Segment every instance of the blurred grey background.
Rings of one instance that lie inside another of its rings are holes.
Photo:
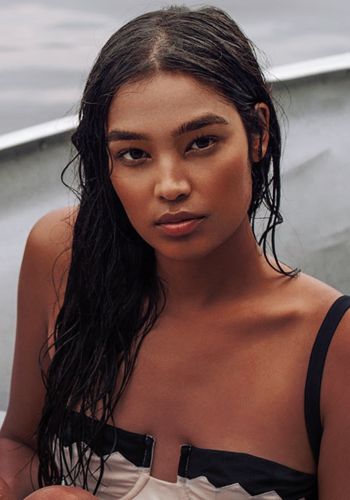
[[[330,78],[326,76],[275,87],[275,95],[281,100],[290,121],[284,132],[288,134],[282,166],[282,211],[286,222],[277,229],[277,253],[282,260],[350,293],[349,237],[350,233],[348,191],[349,161],[345,154],[349,131],[350,100],[349,93],[349,71]],[[190,1],[179,2],[137,1],[120,2],[108,0],[41,0],[33,1],[0,0],[0,135],[19,129],[76,113],[85,78],[101,46],[116,29],[138,14],[170,4],[183,3],[190,6],[199,6],[204,4]],[[32,145],[22,146],[14,152],[0,152],[0,408],[6,410],[14,341],[17,279],[26,237],[33,223],[47,211],[72,202],[74,198],[60,185],[59,174],[70,157],[70,149],[67,134]],[[274,0],[232,0],[207,2],[227,10],[260,49],[259,58],[264,68],[347,52],[350,48],[350,2],[343,0],[326,1],[316,0],[285,2]]]
[[[190,6],[199,6],[205,3],[188,0],[178,2],[129,0],[125,2],[114,0],[38,0],[34,1],[0,0],[0,134],[75,112],[86,75],[102,44],[118,27],[138,14],[170,4],[184,4]],[[245,32],[266,55],[271,65],[274,66],[349,51],[350,3],[346,0],[264,0],[213,0],[206,3],[226,9],[242,27]]]

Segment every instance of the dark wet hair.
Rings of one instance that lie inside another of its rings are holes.
[[[44,377],[47,391],[42,417],[38,431],[39,484],[81,483],[88,489],[90,455],[85,453],[85,445],[92,447],[108,419],[113,419],[113,412],[134,367],[135,359],[143,339],[153,326],[166,302],[166,287],[157,275],[154,251],[134,230],[111,183],[105,133],[108,110],[113,97],[124,84],[136,81],[160,71],[179,72],[190,75],[211,88],[236,107],[246,130],[250,151],[253,135],[262,137],[264,125],[253,106],[261,101],[270,109],[269,142],[266,154],[256,163],[251,162],[252,196],[248,213],[255,237],[254,224],[258,209],[263,206],[270,212],[265,229],[257,243],[263,247],[265,257],[270,264],[266,252],[267,236],[271,231],[272,247],[277,264],[276,271],[292,278],[300,270],[284,271],[276,256],[274,238],[276,226],[283,221],[280,211],[280,174],[281,134],[269,87],[259,66],[253,46],[234,21],[221,8],[207,7],[194,10],[181,6],[150,12],[133,19],[113,34],[101,51],[88,78],[81,104],[79,125],[71,139],[77,151],[76,161],[79,186],[77,193],[80,203],[73,233],[72,255],[64,301],[57,318],[54,334],[56,351],[48,372]],[[77,409],[98,419],[97,431],[91,436],[82,422],[80,429],[81,444],[78,448],[78,462],[73,469],[65,472],[63,447],[70,425],[71,411]],[[101,465],[95,489],[96,493],[102,477],[105,458],[101,456]],[[122,381],[118,392],[115,387],[117,374]]]

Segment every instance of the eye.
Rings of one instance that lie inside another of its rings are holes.
[[[143,150],[136,148],[132,148],[130,149],[119,152],[116,156],[118,160],[122,160],[126,163],[134,163],[140,160],[144,160],[147,156],[142,156],[148,154],[143,151]],[[129,155],[129,157],[126,156]]]
[[[192,148],[194,147],[190,148],[193,150],[197,150],[197,151],[210,149],[217,143],[218,139],[216,136],[199,136],[193,140],[190,144],[192,147],[196,142],[198,147]]]

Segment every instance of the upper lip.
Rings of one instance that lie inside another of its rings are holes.
[[[173,223],[174,223],[190,219],[195,219],[204,217],[204,215],[201,215],[185,211],[179,211],[181,212],[171,213],[166,213],[161,216],[156,222],[156,224]]]

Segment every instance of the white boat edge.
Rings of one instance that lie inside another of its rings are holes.
[[[0,136],[0,152],[14,148],[18,146],[48,138],[69,132],[70,131],[75,129],[78,123],[78,115],[71,115],[66,117],[46,122],[33,126],[25,128],[12,132],[4,134]]]
[[[350,52],[345,52],[345,53],[319,58],[274,67],[265,71],[265,76],[270,83],[286,82],[298,79],[311,77],[316,75],[327,74],[350,69]]]
[[[276,66],[264,71],[267,82],[276,84],[311,77],[316,75],[327,74],[350,69],[350,52],[284,65]],[[40,124],[1,135],[0,138],[0,152],[12,149],[22,145],[46,139],[69,132],[75,129],[78,123],[78,115],[71,115],[62,118],[46,122]]]

